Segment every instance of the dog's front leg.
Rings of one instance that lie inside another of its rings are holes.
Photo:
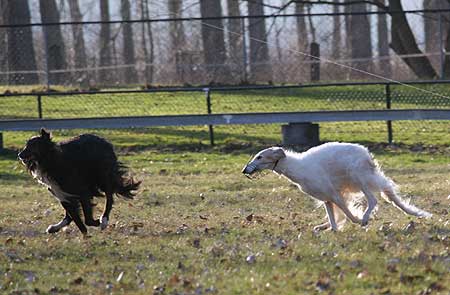
[[[47,233],[55,233],[57,232],[64,227],[70,224],[72,220],[72,219],[66,210],[65,215],[65,216],[59,223],[48,226],[48,227],[46,230]]]
[[[335,231],[337,231],[337,225],[335,220],[333,206],[331,202],[327,201],[326,203],[325,201],[325,206],[329,222],[329,226],[330,225],[332,230]]]

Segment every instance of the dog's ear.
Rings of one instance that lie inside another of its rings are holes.
[[[43,128],[40,129],[40,134],[42,138],[50,140],[51,139],[51,135],[50,132],[48,132]]]
[[[273,149],[274,151],[274,155],[278,158],[276,159],[281,159],[286,157],[286,155],[283,149],[284,148],[278,147],[274,147]]]

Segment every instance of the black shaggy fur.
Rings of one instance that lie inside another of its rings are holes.
[[[27,169],[39,182],[48,187],[49,191],[60,201],[66,212],[64,219],[57,224],[48,226],[47,233],[57,232],[73,220],[84,235],[88,232],[86,226],[101,226],[102,230],[107,226],[113,203],[113,193],[128,199],[132,199],[141,182],[137,182],[132,178],[126,176],[127,168],[118,161],[111,144],[104,139],[95,135],[85,134],[57,143],[52,141],[50,133],[41,128],[40,135],[29,139],[24,148],[18,155],[19,159],[26,165]],[[93,218],[92,205],[92,199],[96,196],[102,196],[106,195],[106,204],[100,221]],[[85,223],[80,218],[80,204],[83,211]]]

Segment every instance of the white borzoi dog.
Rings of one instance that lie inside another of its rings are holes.
[[[269,169],[280,175],[284,176],[306,193],[323,203],[327,211],[328,222],[315,227],[314,230],[331,229],[335,231],[340,227],[345,220],[345,216],[353,222],[364,226],[368,224],[370,215],[377,204],[375,194],[381,193],[387,201],[392,203],[406,213],[421,217],[431,217],[431,214],[412,205],[401,199],[396,192],[396,185],[392,180],[385,176],[368,150],[363,146],[356,144],[332,142],[320,145],[302,153],[298,153],[286,150],[280,147],[273,147],[260,151],[241,171],[248,176],[264,169]],[[362,219],[355,217],[356,211],[351,209],[355,201],[355,195],[362,192],[367,200],[367,207],[362,215]]]

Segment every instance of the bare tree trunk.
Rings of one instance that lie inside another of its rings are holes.
[[[445,28],[445,23],[447,29],[445,43],[445,52],[448,53],[445,55],[444,66],[444,76],[440,78],[445,79],[449,79],[450,77],[450,55],[448,55],[449,51],[450,53],[450,25],[447,20],[446,22],[443,18],[443,25]],[[450,5],[450,0],[448,0],[448,4]]]
[[[404,13],[392,13],[391,16],[392,19],[391,24],[391,42],[390,46],[398,55],[415,54],[423,54],[421,50],[419,49],[413,34]],[[418,57],[401,57],[405,62],[420,79],[433,79],[437,77],[437,75],[428,58],[424,56]],[[400,0],[390,0],[390,4],[389,9],[392,11],[402,11],[403,8]]]
[[[7,72],[8,60],[8,52],[7,45],[8,47],[7,37],[8,37],[6,28],[0,28],[0,72]],[[7,23],[8,1],[0,1],[0,25],[7,25]],[[1,74],[0,75],[0,83],[4,85],[7,80],[7,75]]]
[[[101,49],[99,50],[100,54],[99,58],[100,62],[99,63],[100,67],[106,67],[111,65],[112,58],[111,53],[111,39],[110,24],[101,24],[99,44]],[[109,8],[109,0],[100,0],[100,7],[101,21],[106,22],[110,21]],[[99,83],[110,84],[114,81],[112,81],[111,69],[99,69]]]
[[[75,68],[79,71],[75,72],[75,77],[81,88],[87,88],[89,85],[89,71],[80,71],[78,70],[87,68],[87,59],[84,38],[83,25],[72,25],[72,34],[74,42],[74,60]],[[71,20],[74,22],[82,22],[82,17],[79,6],[78,0],[68,0],[70,10]]]
[[[378,23],[377,21],[378,41],[378,54],[380,58],[379,65],[380,69],[382,73],[385,77],[391,77],[392,73],[391,65],[389,55],[389,44],[388,35],[387,14],[385,13],[383,14],[378,14],[377,17]],[[383,11],[380,8],[377,9],[381,12]],[[384,4],[384,0],[383,1]]]
[[[425,51],[429,53],[433,53],[439,51],[439,41],[438,43],[439,30],[438,26],[439,26],[437,18],[433,17],[437,14],[433,13],[424,13],[424,27],[425,47]],[[436,2],[433,0],[423,0],[423,9],[432,9],[436,8]]]
[[[346,58],[351,58],[351,15],[348,15],[346,14],[344,18],[345,22],[345,46],[346,50],[345,54]],[[344,12],[346,13],[351,13],[351,5],[345,5],[344,8]],[[344,0],[345,3],[349,3],[353,0]]]
[[[218,19],[219,20],[204,20],[202,26],[202,35],[204,59],[205,61],[208,83],[223,83],[230,78],[226,75],[228,72],[226,63],[226,53],[222,20]],[[218,17],[222,16],[221,0],[200,0],[201,17]]]
[[[31,27],[17,27],[15,28],[8,28],[7,32],[8,36],[8,67],[9,71],[37,71],[36,61]],[[29,5],[27,0],[16,0],[14,1],[8,1],[7,12],[7,23],[12,25],[17,24],[25,24],[30,23],[30,12]],[[38,84],[38,76],[36,72],[30,73],[20,73],[16,72],[9,75],[9,84]]]
[[[251,79],[255,82],[271,82],[272,78],[272,71],[270,63],[269,51],[267,43],[266,23],[264,18],[249,18],[250,52],[250,65]],[[248,15],[260,15],[264,14],[263,0],[253,0],[248,2]]]
[[[46,49],[48,69],[50,73],[49,78],[49,84],[63,84],[67,81],[68,73],[51,73],[51,71],[58,70],[66,70],[67,66],[66,61],[64,41],[62,35],[60,25],[43,26]],[[57,8],[55,0],[39,0],[41,19],[43,23],[56,23],[60,22],[59,12]]]
[[[338,60],[341,56],[341,20],[339,15],[335,15],[334,17],[333,15],[333,25],[332,46],[332,55],[331,55],[334,60]],[[333,13],[339,13],[339,6],[334,4],[333,9]],[[335,3],[340,3],[340,0],[334,0]]]
[[[144,78],[146,86],[149,87],[153,81],[153,72],[154,68],[152,64],[154,59],[154,50],[153,37],[152,30],[150,22],[142,22],[141,34],[141,46],[143,51],[144,57],[143,56],[145,66],[144,71]],[[140,0],[140,6],[141,20],[149,19],[148,0]],[[149,50],[147,44],[147,36],[149,40]]]
[[[439,18],[440,18],[438,13],[425,13],[423,18],[424,22],[425,53],[429,54],[429,59],[431,63],[435,69],[440,69],[440,58],[441,50],[440,46],[441,42],[440,37]],[[450,5],[449,2],[440,0],[424,0],[423,5],[423,9],[449,9]],[[441,16],[442,26],[442,35],[445,36],[448,34],[448,19],[446,20],[448,13],[443,12]]]
[[[134,49],[133,30],[131,23],[123,23],[122,37],[123,39],[123,61],[126,66],[124,73],[125,83],[128,84],[133,83],[137,83],[137,75],[135,67],[136,62]],[[130,4],[129,0],[121,0],[121,10],[122,20],[130,20]]]
[[[304,52],[308,51],[308,43],[309,45],[307,27],[306,23],[305,18],[304,16],[300,17],[296,18],[297,42],[297,46],[300,52]],[[295,5],[295,13],[298,14],[304,14],[305,12],[305,4],[300,3],[296,2]],[[301,59],[304,59],[303,55]]]
[[[367,15],[355,15],[350,16],[350,36],[351,54],[351,58],[357,60],[352,63],[352,66],[360,70],[367,71],[370,69],[372,54],[372,50],[371,33],[369,20]],[[366,4],[352,4],[351,7],[351,12],[358,13],[363,13],[367,12],[367,8]],[[350,75],[352,79],[353,78],[365,78],[365,76],[360,73],[356,71],[352,71]]]
[[[189,66],[187,65],[188,61],[183,59],[184,55],[185,45],[185,36],[183,22],[179,21],[173,21],[169,23],[170,44],[170,48],[171,60],[173,60],[175,65],[177,77],[176,78],[176,82],[184,82],[187,71]],[[181,11],[183,2],[180,0],[169,0],[168,5],[169,13],[171,18],[177,18],[182,17],[182,11]]]
[[[244,68],[245,64],[243,50],[243,38],[242,25],[244,21],[243,19],[229,19],[228,24],[229,56],[231,63],[234,67],[232,68],[239,74],[244,73]],[[233,16],[240,16],[239,2],[235,0],[227,0],[228,15]],[[245,82],[245,74],[241,80]]]

